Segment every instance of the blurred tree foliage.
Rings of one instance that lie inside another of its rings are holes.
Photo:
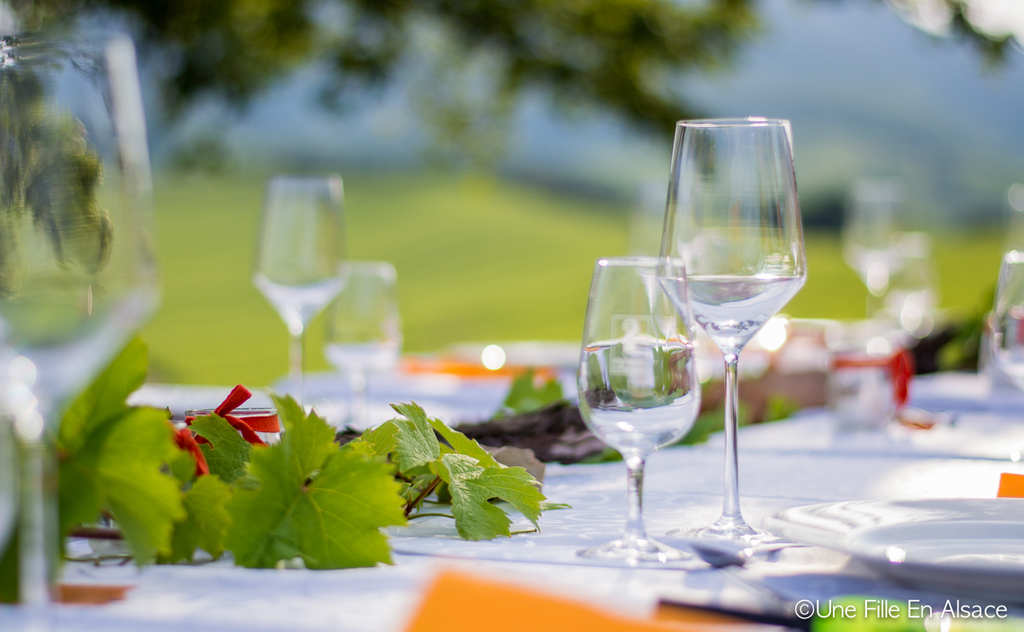
[[[564,102],[599,106],[642,126],[669,129],[676,120],[693,115],[671,74],[682,70],[720,68],[758,27],[754,0],[710,0],[695,2],[662,0],[96,0],[86,3],[76,0],[23,0],[13,3],[28,28],[60,22],[88,12],[122,15],[139,30],[143,46],[167,71],[166,98],[173,111],[204,95],[213,95],[241,104],[299,65],[315,60],[328,62],[334,72],[325,90],[329,100],[342,97],[349,88],[385,83],[397,74],[400,60],[419,55],[417,29],[434,29],[452,53],[445,60],[453,63],[486,56],[497,99],[512,97],[527,87],[543,87]]]
[[[433,65],[435,79],[429,80],[420,114],[435,121],[447,136],[488,145],[502,134],[492,134],[486,120],[500,120],[524,89],[541,88],[555,96],[558,104],[595,106],[643,128],[664,132],[677,120],[698,114],[686,103],[684,71],[717,69],[727,64],[736,51],[759,30],[756,0],[89,0],[10,0],[27,27],[34,28],[91,16],[116,15],[138,31],[143,49],[164,73],[165,96],[171,114],[203,96],[219,97],[240,105],[298,66],[318,60],[333,70],[324,91],[325,101],[340,103],[352,88],[386,84],[400,74],[402,62],[424,58],[422,31],[432,31],[443,49]],[[913,12],[926,5],[944,5],[951,30],[978,46],[988,60],[1002,59],[1011,42],[1010,36],[983,32],[971,22],[967,0],[887,0],[892,7],[913,23]],[[451,79],[468,73],[472,65],[488,79],[482,96]],[[877,0],[807,0],[811,2],[881,2]]]

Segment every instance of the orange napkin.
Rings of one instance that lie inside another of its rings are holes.
[[[435,358],[409,356],[402,358],[401,369],[407,373],[447,374],[467,378],[501,378],[516,377],[526,370],[525,366],[507,365],[495,370],[488,369],[478,362],[470,362],[449,358]],[[548,367],[535,367],[535,376],[546,380],[557,377],[557,371]]]
[[[86,585],[58,584],[56,588],[56,600],[61,603],[70,604],[79,604],[100,605],[124,599],[127,592],[133,586],[119,585],[96,585],[92,584]]]
[[[1024,498],[1024,475],[1009,473],[1002,473],[1000,479],[997,497],[1002,498]]]
[[[603,611],[592,606],[518,586],[487,580],[448,570],[442,571],[430,586],[416,614],[406,632],[476,632],[480,630],[491,632],[562,632],[568,630],[585,630],[589,632],[678,632],[684,630],[719,630],[718,624],[726,624],[737,629],[752,630],[762,627],[729,617],[700,613],[687,620],[679,614],[670,614],[658,621],[636,619]]]

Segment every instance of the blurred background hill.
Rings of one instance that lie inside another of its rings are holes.
[[[759,115],[793,120],[797,173],[807,225],[838,229],[844,199],[852,180],[864,175],[899,177],[907,190],[909,221],[920,226],[991,224],[1005,220],[1007,187],[1024,179],[1024,127],[1019,120],[1024,97],[1024,54],[1011,47],[1001,65],[990,65],[973,49],[950,38],[935,38],[909,24],[883,2],[813,2],[805,0],[766,0],[757,5],[764,26],[743,45],[729,68],[707,73],[689,73],[678,79],[697,114],[712,117]],[[418,120],[416,79],[401,82],[385,91],[360,94],[340,114],[318,106],[318,91],[328,72],[322,68],[307,67],[254,101],[242,114],[223,104],[201,106],[172,127],[155,133],[155,150],[163,166],[219,167],[234,171],[272,170],[280,167],[407,171],[437,165],[432,139]],[[590,107],[566,107],[542,91],[531,91],[516,104],[508,130],[507,149],[497,162],[499,174],[572,192],[592,192],[631,205],[638,184],[666,178],[672,133],[653,134],[635,129],[629,122]],[[411,63],[401,71],[413,75],[424,70]]]

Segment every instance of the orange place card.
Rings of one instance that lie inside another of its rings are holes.
[[[1002,498],[1024,498],[1024,475],[1011,473],[1002,473],[1000,479],[997,497]]]
[[[716,625],[704,617],[689,619],[678,615],[671,620],[644,620],[607,612],[596,607],[523,587],[479,578],[453,571],[442,571],[428,588],[426,594],[406,632],[477,632],[482,629],[491,632],[562,632],[568,630],[585,630],[589,632],[663,632],[723,630],[724,617],[715,621]],[[763,627],[756,624],[735,624],[735,620],[729,620],[729,629],[755,630]]]
[[[129,585],[99,585],[87,584],[83,585],[59,584],[57,588],[57,600],[62,603],[69,604],[79,604],[100,605],[124,599],[128,590],[133,587]]]

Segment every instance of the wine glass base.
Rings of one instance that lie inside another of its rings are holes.
[[[648,538],[622,538],[592,548],[579,551],[578,555],[586,558],[617,561],[634,566],[640,563],[665,563],[691,559],[691,554],[665,545]]]
[[[762,529],[750,526],[741,517],[735,518],[722,516],[714,523],[703,528],[690,530],[680,529],[671,530],[665,534],[669,536],[700,539],[712,539],[738,541],[748,545],[764,544],[779,540],[778,537]]]

